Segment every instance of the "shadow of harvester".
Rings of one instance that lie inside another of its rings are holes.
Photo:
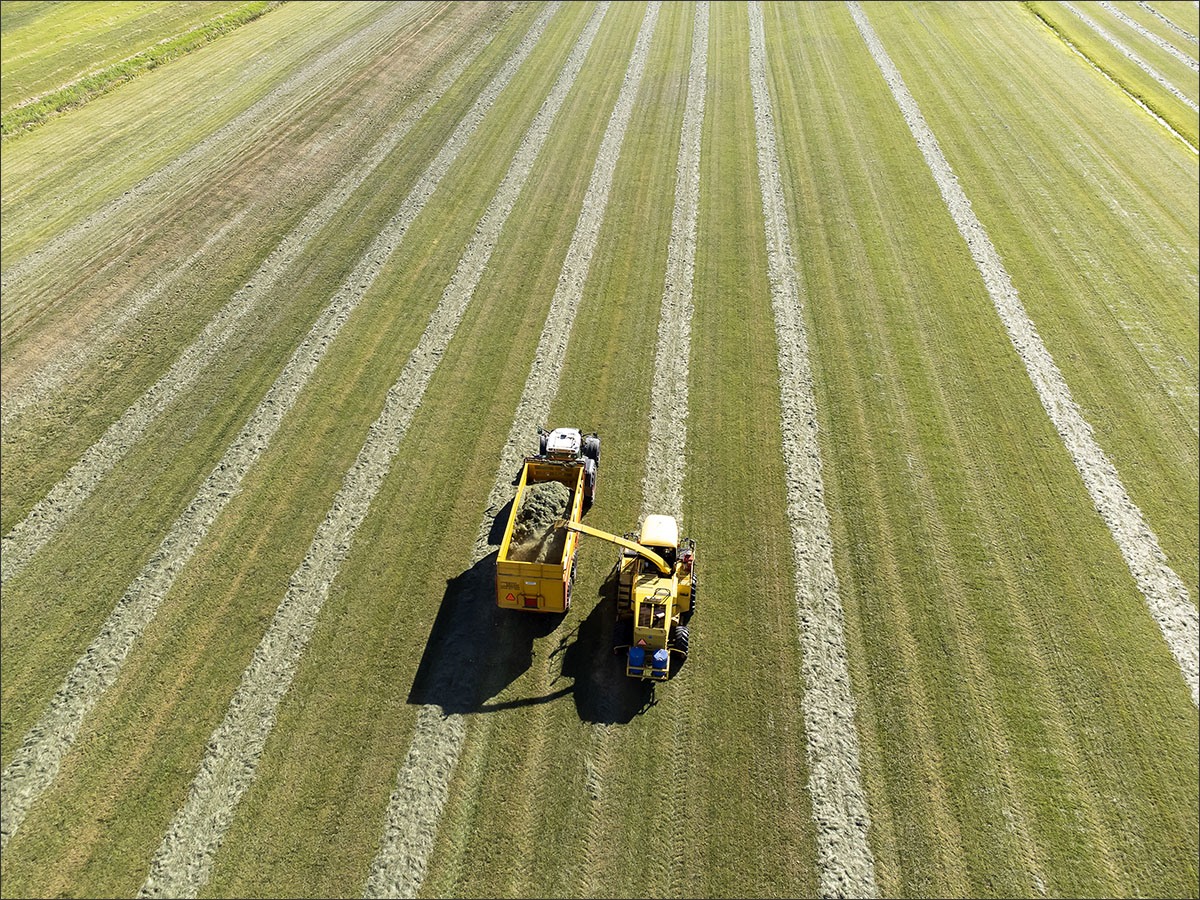
[[[409,694],[409,703],[440,706],[445,714],[485,713],[548,703],[573,694],[580,719],[589,723],[624,724],[653,704],[653,686],[625,677],[620,661],[612,655],[611,642],[616,600],[615,571],[611,573],[598,592],[597,602],[576,628],[563,635],[545,665],[562,655],[562,670],[552,683],[557,686],[544,695],[494,700],[531,667],[536,642],[562,625],[564,617],[497,608],[494,577],[497,553],[493,552],[449,582]],[[584,595],[576,592],[575,604],[586,602]],[[508,517],[504,512],[496,519],[503,521]]]

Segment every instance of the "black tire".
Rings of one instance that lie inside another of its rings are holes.
[[[585,461],[584,494],[585,504],[589,507],[594,503],[598,470],[595,460],[589,458]]]
[[[578,561],[578,553],[576,550],[576,554],[572,561],[571,571],[565,593],[564,604],[564,614],[570,610],[572,596],[575,583],[577,565]]]
[[[689,610],[687,614],[689,622],[696,610],[697,606],[698,580],[693,564],[693,570],[691,576],[691,580],[690,601]]]
[[[539,435],[539,455],[544,456],[546,455],[547,449],[548,433],[542,431]]]
[[[680,652],[686,657],[689,645],[689,630],[687,625],[680,624],[672,627],[669,637],[669,647]]]
[[[600,460],[601,446],[600,437],[594,434],[585,437],[583,444],[583,452],[584,456],[593,460],[598,464]]]

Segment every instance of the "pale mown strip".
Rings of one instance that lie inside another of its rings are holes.
[[[1155,16],[1168,27],[1189,41],[1194,44],[1200,44],[1200,39],[1190,33],[1162,14],[1148,3],[1143,0],[1137,0],[1138,6]]]
[[[750,26],[750,69],[760,183],[767,244],[768,269],[778,344],[783,448],[796,573],[796,598],[800,623],[799,635],[805,681],[803,709],[822,896],[872,897],[878,894],[872,853],[868,841],[869,818],[863,789],[859,746],[844,634],[844,617],[833,560],[829,516],[825,505],[813,379],[802,315],[801,288],[792,247],[767,79],[767,64],[762,13],[758,1],[748,7]]]
[[[1200,107],[1171,83],[1130,48],[1116,38],[1093,19],[1073,4],[1068,2],[1061,3],[1065,7],[1123,55],[1140,68],[1156,82],[1191,109],[1196,112],[1200,112]]]
[[[677,160],[675,192],[651,394],[650,431],[642,483],[641,520],[651,514],[668,514],[682,520],[686,456],[691,325],[694,314],[693,291],[700,192],[701,139],[707,87],[709,8],[707,0],[696,3],[686,99]],[[614,725],[600,724],[593,727],[587,764],[588,832],[585,847],[589,852],[596,846],[607,823],[603,809],[604,783],[610,766]],[[667,842],[677,851],[668,856],[665,848],[657,855],[654,869],[669,879],[679,874],[671,863],[678,856],[684,836],[674,831]],[[691,703],[684,702],[681,715],[672,730],[674,758],[678,758],[683,742],[691,731]],[[682,808],[688,784],[677,777],[673,793],[675,810]]]
[[[63,528],[100,482],[133,447],[159,415],[192,384],[233,336],[239,333],[246,316],[259,306],[296,260],[364,182],[463,73],[498,32],[498,25],[479,38],[445,70],[433,85],[372,148],[357,167],[343,179],[280,242],[243,287],[223,307],[162,377],[135,401],[29,513],[0,540],[0,584],[6,584],[23,570],[42,546]],[[445,168],[432,164],[383,234],[400,236],[377,238],[348,281],[319,318],[302,350],[342,323],[345,315],[362,295],[354,278],[376,273],[449,166],[454,157],[444,160]],[[35,381],[32,398],[49,391]],[[349,307],[341,309],[350,294],[355,298]],[[10,413],[6,406],[2,420],[7,423]],[[17,408],[24,398],[18,395]]]
[[[683,494],[688,426],[691,326],[694,313],[693,287],[698,236],[702,135],[707,87],[709,4],[706,0],[696,3],[687,90],[676,172],[676,183],[651,396],[650,429],[642,486],[641,520],[653,513],[673,515],[683,528]],[[686,748],[695,735],[696,688],[689,679],[676,684],[681,706],[671,731],[670,757],[675,775],[668,823],[678,821],[686,804],[690,787],[682,775]],[[682,876],[687,835],[673,828],[657,862],[672,893],[687,890],[679,881]],[[603,726],[604,763],[612,736],[612,726]]]
[[[1106,0],[1100,0],[1099,5],[1119,20],[1196,72],[1200,72],[1200,62],[1183,53],[1171,44],[1145,28],[1139,23]]]
[[[620,92],[606,128],[537,350],[501,458],[496,482],[491,492],[473,552],[473,564],[481,561],[496,549],[488,540],[495,517],[513,497],[512,475],[532,438],[534,424],[546,421],[556,391],[569,339],[600,232],[619,155],[646,64],[661,4],[650,3],[642,22]],[[461,714],[444,715],[438,706],[425,704],[420,708],[410,749],[400,770],[386,811],[380,850],[372,864],[363,894],[367,897],[415,897],[422,884],[455,767],[466,736],[466,721]],[[458,643],[453,657],[439,660],[433,678],[455,688],[469,662],[462,647],[475,645],[469,639]]]
[[[219,514],[238,490],[247,472],[264,451],[337,334],[461,150],[502,88],[493,81],[466,115],[387,225],[341,286],[252,415],[107,619],[99,634],[67,676],[44,715],[29,733],[0,778],[0,853],[23,821],[33,803],[55,781],[62,759],[75,740],[85,716],[115,680],[131,647],[153,618],[176,577],[193,554]],[[498,30],[486,34],[454,65],[463,67],[494,38]],[[505,70],[509,79],[516,67],[510,64]]]
[[[41,266],[52,267],[63,259],[78,258],[72,251],[75,244],[125,210],[135,208],[173,179],[188,176],[208,155],[259,131],[283,107],[314,82],[328,78],[376,42],[393,33],[411,14],[401,3],[367,27],[360,30],[314,60],[223,126],[98,210],[64,231],[43,247],[13,264],[0,278],[0,289],[6,292],[16,290],[24,279]]]
[[[855,0],[847,0],[852,16],[895,99],[931,171],[951,215],[966,242],[1001,319],[1032,380],[1041,401],[1076,466],[1096,508],[1112,534],[1169,647],[1178,662],[1195,704],[1200,705],[1198,682],[1200,666],[1200,624],[1196,609],[1181,578],[1169,567],[1157,539],[1127,493],[1115,467],[1096,442],[1063,377],[1024,308],[1001,259],[976,215],[926,121],[863,11]]]
[[[605,3],[597,6],[526,134],[499,189],[480,220],[437,309],[400,376],[388,392],[383,408],[297,571],[232,700],[226,717],[210,738],[208,750],[187,799],[156,854],[141,896],[192,895],[207,882],[212,862],[240,800],[256,776],[259,760],[275,721],[279,705],[290,686],[331,587],[386,476],[432,376],[451,341],[489,261],[491,253],[546,140],[553,122],[577,77],[609,6]],[[527,40],[526,55],[559,4],[548,5]]]

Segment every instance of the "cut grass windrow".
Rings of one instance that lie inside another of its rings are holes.
[[[70,341],[70,346],[60,350],[16,391],[4,398],[0,424],[7,425],[26,409],[44,401],[98,356],[103,348],[133,320],[161,297],[207,253],[222,242],[227,235],[238,226],[250,211],[249,207],[241,210],[205,240],[198,249],[149,287],[138,292],[116,308],[111,309],[81,336]]]
[[[893,95],[936,182],[947,207],[969,249],[1002,322],[1035,387],[1041,401],[1080,474],[1096,508],[1116,542],[1189,687],[1194,704],[1200,705],[1197,674],[1200,667],[1200,624],[1195,607],[1181,578],[1169,567],[1157,539],[1127,493],[1115,467],[1098,444],[1062,376],[1029,317],[996,250],[974,211],[922,114],[863,11],[855,0],[847,0],[854,21]]]
[[[686,460],[686,438],[688,403],[688,377],[691,323],[694,313],[692,293],[697,241],[701,145],[706,89],[709,8],[707,2],[697,2],[686,100],[676,173],[676,190],[655,361],[649,441],[644,475],[642,517],[658,512],[678,517],[682,515],[682,489]]]
[[[859,748],[844,633],[844,618],[832,553],[829,517],[825,504],[817,430],[817,412],[794,253],[792,247],[767,81],[765,38],[760,4],[752,1],[747,9],[750,21],[750,66],[760,184],[767,240],[768,267],[778,343],[783,449],[787,476],[788,513],[792,528],[800,641],[805,681],[803,708],[822,895],[829,896],[875,896],[878,892],[868,835],[869,817],[863,790]]]
[[[406,232],[518,66],[513,57],[484,90],[391,219],[333,297],[237,437],[116,606],[96,638],[68,674],[43,717],[30,731],[0,780],[0,852],[23,821],[30,807],[56,777],[61,761],[78,734],[83,718],[115,680],[131,647],[152,620],[175,579],[273,437],[332,342]],[[467,54],[477,53],[499,30],[486,34]],[[537,20],[544,26],[548,13]]]
[[[234,29],[261,17],[286,0],[260,1],[245,4],[162,40],[109,66],[76,79],[43,96],[30,98],[6,112],[0,120],[0,137],[11,138],[36,126],[51,117],[72,108],[78,107],[143,73],[201,47]]]
[[[436,311],[400,376],[388,392],[383,409],[297,571],[232,700],[228,714],[208,743],[209,749],[183,806],[156,855],[142,896],[193,894],[207,882],[213,859],[242,796],[255,778],[258,762],[275,721],[279,703],[288,690],[331,587],[385,478],[429,383],[459,325],[503,229],[545,143],[554,120],[575,81],[609,6],[604,2],[595,9],[528,130],[497,193],[481,218]],[[513,59],[517,65],[529,53],[559,4],[548,5]]]
[[[1171,44],[1145,28],[1139,23],[1106,0],[1100,0],[1099,5],[1119,20],[1196,72],[1200,72],[1200,62],[1183,53]]]
[[[1138,6],[1149,12],[1164,23],[1169,28],[1194,44],[1200,44],[1200,39],[1190,33],[1162,14],[1148,3],[1143,0],[1138,0]]]
[[[498,33],[499,22],[455,60],[420,99],[368,152],[360,164],[317,204],[293,230],[287,234],[247,282],[213,318],[167,372],[115,422],[29,513],[0,540],[0,584],[5,584],[22,571],[43,545],[62,529],[105,476],[124,458],[158,416],[191,385],[236,333],[249,313],[257,308],[314,239],[427,112],[433,107]],[[395,219],[375,243],[359,263],[346,285],[361,285],[353,279],[376,273],[457,154],[457,148],[442,168],[435,162],[415,187]],[[366,289],[344,286],[318,320],[308,341],[318,340],[335,321],[338,328],[345,319],[339,312],[338,297],[353,295],[352,305],[342,310],[346,316]],[[53,389],[51,383],[43,388],[40,379],[34,382],[34,397]],[[70,362],[51,366],[71,366]]]
[[[1115,37],[1092,18],[1073,4],[1068,2],[1062,2],[1063,6],[1128,59],[1140,68],[1156,82],[1193,111],[1200,112],[1200,107],[1131,49]]]
[[[676,169],[675,201],[673,207],[651,394],[650,431],[642,482],[641,521],[649,514],[665,514],[683,520],[683,480],[686,472],[689,367],[700,188],[701,139],[707,86],[709,7],[707,0],[696,3],[686,99]],[[602,840],[604,783],[611,761],[612,724],[595,725],[588,760],[589,832],[583,849],[589,853]],[[671,757],[677,760],[692,730],[693,705],[686,696],[680,698],[681,712],[672,733]],[[673,830],[669,836],[673,851],[662,850],[659,862],[667,879],[679,874],[683,835]],[[675,814],[683,808],[687,783],[676,766],[672,797]],[[677,682],[678,694],[687,691],[686,682]]]
[[[512,474],[532,438],[533,423],[545,422],[554,398],[571,331],[599,236],[619,155],[647,60],[661,4],[649,4],[635,42],[622,87],[605,130],[572,239],[568,247],[551,306],[501,457],[498,473],[476,541],[472,562],[477,565],[496,550],[489,537],[496,517],[514,495]],[[466,721],[460,713],[445,714],[437,706],[426,704],[420,707],[410,749],[400,771],[386,811],[380,850],[372,864],[364,892],[367,897],[415,896],[422,885],[451,778],[466,736]],[[480,632],[488,623],[458,621],[455,626],[465,632],[447,645],[452,654],[437,660],[431,677],[439,686],[438,693],[445,697],[474,693],[470,660],[490,642]],[[489,589],[478,582],[466,589]]]
[[[223,126],[153,173],[82,220],[63,231],[41,248],[14,263],[0,278],[0,290],[7,292],[14,290],[37,269],[54,267],[64,259],[78,259],[77,244],[123,211],[136,207],[175,179],[190,173],[210,154],[262,129],[267,121],[312,83],[336,71],[377,40],[392,33],[410,14],[402,4],[383,15],[369,26],[358,31],[314,60]]]

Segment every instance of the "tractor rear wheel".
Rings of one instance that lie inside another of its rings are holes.
[[[599,436],[594,434],[585,437],[583,444],[583,452],[584,456],[593,460],[598,464],[600,460],[601,444]]]
[[[619,620],[615,624],[613,634],[613,653],[617,654],[628,647],[632,644],[633,624],[632,618],[617,619]]]
[[[543,431],[539,435],[539,455],[545,456],[547,451],[548,433]]]

